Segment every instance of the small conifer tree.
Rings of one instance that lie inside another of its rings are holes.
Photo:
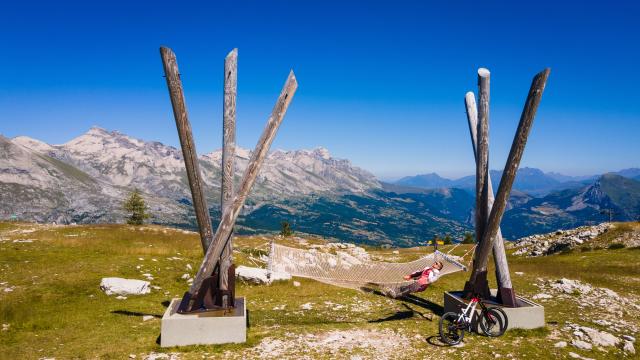
[[[147,207],[141,194],[138,189],[134,189],[129,196],[125,201],[123,205],[124,209],[129,213],[129,217],[127,219],[127,224],[134,225],[142,225],[146,219],[150,217],[147,211]]]
[[[475,243],[475,240],[473,234],[469,232],[466,232],[464,235],[463,241],[461,241],[465,244],[471,244]]]
[[[293,230],[292,230],[289,222],[288,221],[284,221],[282,222],[281,223],[281,228],[280,235],[285,236],[283,237],[288,237],[292,235],[293,235]]]

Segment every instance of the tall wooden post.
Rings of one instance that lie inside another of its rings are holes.
[[[160,51],[176,124],[179,136],[194,207],[196,218],[198,225],[202,246],[205,254],[211,243],[213,236],[211,221],[204,193],[203,184],[199,168],[196,149],[188,116],[179,72],[176,57],[172,50],[166,47],[161,47]]]
[[[488,194],[489,154],[489,109],[490,87],[490,71],[481,67],[478,71],[478,81],[479,103],[477,109],[478,118],[477,125],[476,168],[476,194],[475,225],[476,241],[480,244],[484,239],[482,238],[488,219]],[[482,296],[489,297],[489,289],[485,271],[484,276],[480,276],[478,281],[474,283],[467,282],[465,285],[465,295],[469,296],[474,293],[478,293]],[[474,264],[478,261],[477,257],[478,253],[477,248],[474,257]]]
[[[220,258],[226,244],[223,240],[228,239],[242,207],[257,177],[259,171],[278,130],[297,88],[297,81],[292,70],[285,84],[268,120],[265,128],[253,152],[242,178],[239,189],[231,204],[222,215],[221,221],[213,237],[212,246],[210,246],[189,290],[185,295],[180,306],[180,312],[192,311],[193,304],[192,300],[199,290],[204,280],[211,275]]]
[[[237,49],[233,49],[227,56],[224,63],[224,91],[223,114],[223,139],[221,189],[221,214],[224,214],[232,203],[234,195],[235,153],[236,115],[237,79]],[[235,293],[234,289],[229,289],[229,270],[232,264],[232,246],[233,228],[230,235],[226,240],[226,245],[221,256],[220,263],[220,290],[231,290],[231,294]],[[228,295],[223,295],[222,300],[222,307],[226,308],[229,304]]]
[[[490,214],[488,223],[477,251],[472,272],[468,283],[474,285],[482,281],[482,277],[486,277],[488,257],[493,245],[493,240],[497,234],[502,217],[506,208],[510,193],[520,162],[532,124],[544,90],[551,69],[545,69],[534,77],[520,120],[503,173],[493,207]]]
[[[504,240],[499,227],[493,247],[493,254],[496,270],[496,277],[498,285],[498,297],[502,302],[503,305],[512,306],[516,306],[515,293],[513,289],[507,260],[504,245]],[[469,128],[474,157],[477,161],[477,126],[478,118],[475,97],[473,92],[468,92],[465,96],[465,105]],[[490,173],[488,176],[488,212],[490,212],[494,202],[494,196]]]

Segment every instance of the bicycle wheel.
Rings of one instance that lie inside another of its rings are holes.
[[[464,326],[461,326],[458,321],[459,314],[452,312],[448,312],[443,315],[440,320],[439,325],[439,331],[441,339],[444,343],[451,345],[455,345],[461,342],[464,336]]]
[[[506,315],[502,309],[491,307],[481,312],[479,322],[480,327],[484,333],[486,335],[490,337],[497,337],[502,335],[506,331],[507,325],[506,323],[507,319]]]

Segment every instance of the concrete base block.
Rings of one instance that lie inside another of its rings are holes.
[[[180,303],[181,299],[177,298],[172,300],[169,306],[165,312],[161,322],[161,332],[160,345],[164,347],[194,345],[218,344],[229,343],[241,343],[246,342],[247,315],[245,304],[245,298],[236,298],[235,302],[236,306],[233,312],[217,311],[192,314],[181,314],[177,313],[177,309]]]
[[[546,326],[545,325],[544,306],[516,295],[518,307],[513,308],[509,307],[505,307],[495,302],[495,297],[498,291],[494,289],[490,291],[493,298],[486,301],[487,306],[494,306],[502,308],[508,317],[508,325],[507,329],[519,328],[524,329],[532,329]],[[454,291],[452,292],[445,292],[444,297],[444,312],[460,312],[466,307],[468,303],[462,299],[462,291]],[[479,330],[476,322],[477,316],[472,319],[472,325],[474,329]],[[479,305],[476,309],[476,314],[480,313]]]

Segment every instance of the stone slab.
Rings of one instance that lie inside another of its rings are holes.
[[[215,344],[234,343],[242,343],[246,342],[247,318],[245,297],[235,299],[236,308],[231,312],[218,311],[189,314],[181,314],[177,313],[177,309],[180,303],[181,299],[177,298],[173,299],[165,312],[161,322],[161,333],[160,344],[162,347]]]
[[[533,329],[545,326],[545,315],[543,306],[520,296],[515,296],[519,307],[505,307],[495,301],[497,290],[493,289],[491,291],[492,298],[486,301],[487,306],[494,306],[502,308],[507,315],[508,319],[508,329],[520,328],[521,329]],[[444,292],[444,312],[459,312],[467,306],[468,302],[462,299],[462,291]],[[474,329],[479,330],[476,320],[477,316],[472,319],[472,325]],[[480,311],[479,305],[476,310],[477,315]]]

